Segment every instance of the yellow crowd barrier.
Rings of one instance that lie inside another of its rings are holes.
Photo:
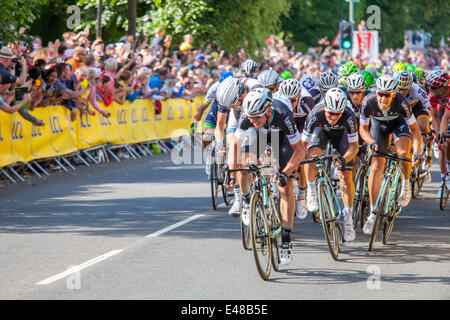
[[[162,111],[160,115],[155,115],[155,109],[151,101],[147,99],[139,99],[131,103],[127,101],[122,105],[114,103],[105,108],[111,115],[108,119],[97,112],[94,116],[84,114],[75,121],[70,122],[70,112],[65,106],[52,106],[35,109],[29,113],[45,121],[45,126],[37,127],[21,117],[18,113],[11,115],[0,111],[0,168],[18,162],[27,162],[38,159],[55,157],[70,154],[80,150],[90,148],[108,143],[116,145],[129,144],[173,138],[174,134],[180,136],[179,132],[188,131],[196,109],[200,106],[203,100],[203,95],[195,98],[192,102],[179,99],[170,99],[162,102]]]

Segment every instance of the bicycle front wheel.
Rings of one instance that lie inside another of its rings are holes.
[[[441,185],[440,202],[440,208],[441,210],[445,210],[448,200],[449,192],[446,186],[445,180]]]
[[[319,193],[319,210],[323,231],[325,235],[328,245],[330,253],[333,259],[337,261],[339,256],[339,242],[340,240],[336,223],[333,213],[334,208],[333,207],[332,195],[328,193],[327,187],[321,180],[318,187]]]
[[[240,220],[241,226],[241,233],[242,243],[245,250],[250,250],[251,226],[250,228],[250,217],[247,217],[251,214],[242,212]],[[243,215],[248,215],[244,218]],[[248,209],[242,209],[245,210],[250,210]],[[245,222],[243,221],[246,220]]]
[[[356,229],[360,215],[363,210],[364,198],[364,189],[365,185],[366,171],[364,166],[360,166],[356,174],[355,185],[355,198],[353,206],[352,216],[353,220],[353,227]]]
[[[218,174],[217,165],[213,162],[210,166],[210,176],[211,192],[211,196],[213,208],[215,211],[218,207],[218,199],[219,189]]]
[[[402,209],[397,202],[397,199],[400,194],[401,190],[401,185],[400,178],[397,178],[397,187],[395,191],[390,190],[389,195],[389,202],[387,206],[386,217],[384,224],[383,231],[383,244],[387,245],[392,233],[397,215]]]
[[[250,201],[251,221],[251,230],[253,251],[257,269],[262,279],[266,280],[269,279],[271,268],[271,253],[268,221],[264,209],[263,200],[258,192],[255,192],[252,196]]]

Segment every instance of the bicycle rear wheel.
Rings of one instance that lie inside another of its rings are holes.
[[[422,162],[420,161],[418,167],[414,168],[411,174],[411,184],[412,198],[415,199],[418,197],[420,190],[420,182],[419,184],[420,176],[420,172],[421,164]]]
[[[446,184],[444,180],[443,183],[441,185],[440,203],[440,208],[441,210],[445,210],[448,200],[449,192],[446,186]]]
[[[376,218],[372,231],[371,238],[369,243],[369,247],[368,251],[372,251],[375,240],[381,223],[382,219],[386,212],[388,203],[387,199],[390,183],[390,178],[386,178],[389,179],[386,183],[385,188],[385,189],[380,191],[380,195],[381,197],[378,203]]]
[[[221,179],[221,185],[222,193],[225,205],[228,206],[230,205],[232,197],[232,194],[228,192],[227,187],[229,183],[229,179],[227,166],[225,165],[220,165]]]
[[[333,210],[333,202],[330,195],[328,194],[327,187],[321,180],[318,187],[319,191],[319,211],[321,219],[322,225],[323,230],[327,241],[330,253],[333,259],[337,261],[339,257],[339,250],[340,252],[339,243],[340,239],[338,231],[334,217],[332,214]]]
[[[271,251],[270,247],[271,245],[270,241],[268,220],[264,211],[264,205],[259,193],[255,192],[252,196],[250,201],[251,223],[251,230],[253,250],[255,260],[258,272],[262,279],[266,280],[269,278],[271,269]]]

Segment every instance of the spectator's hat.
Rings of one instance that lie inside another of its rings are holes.
[[[0,49],[0,58],[4,58],[11,59],[16,58],[16,57],[13,53],[12,49],[8,47],[4,46]]]
[[[196,55],[195,60],[197,61],[201,60],[205,61],[206,59],[205,55],[204,55],[200,53]]]
[[[9,72],[3,69],[4,70],[0,70],[0,84],[4,85],[7,84],[11,84],[16,83],[17,79],[17,77],[16,77]]]

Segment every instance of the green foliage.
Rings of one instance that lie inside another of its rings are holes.
[[[5,43],[17,39],[15,33],[22,27],[28,28],[34,20],[39,18],[40,7],[47,1],[45,0],[2,0],[0,8],[0,39]]]

